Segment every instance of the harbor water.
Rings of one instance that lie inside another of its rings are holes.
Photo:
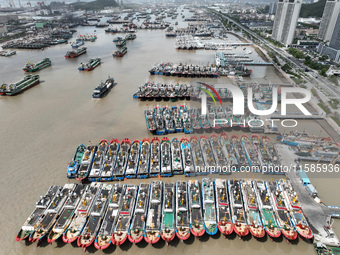
[[[0,156],[1,172],[0,196],[2,203],[0,208],[1,222],[0,254],[82,254],[82,249],[59,241],[49,246],[44,240],[39,247],[27,242],[16,242],[15,237],[21,226],[33,210],[34,206],[40,195],[44,194],[50,185],[62,185],[67,181],[66,174],[67,164],[71,159],[78,144],[96,144],[103,138],[110,139],[115,137],[120,140],[126,137],[133,139],[141,139],[145,137],[152,137],[145,126],[144,111],[147,106],[180,104],[182,101],[174,103],[169,102],[141,101],[131,98],[138,86],[148,80],[152,80],[169,82],[171,80],[194,84],[197,79],[183,78],[168,78],[160,76],[151,77],[148,71],[154,63],[169,61],[176,63],[211,64],[214,60],[214,50],[181,51],[174,49],[175,38],[166,38],[163,30],[138,30],[136,40],[127,42],[128,52],[123,58],[113,58],[112,54],[117,48],[111,40],[118,35],[106,34],[103,29],[91,27],[77,27],[77,34],[91,34],[96,29],[97,41],[85,43],[88,52],[75,59],[65,59],[64,54],[72,48],[69,44],[53,46],[42,51],[30,50],[18,50],[17,55],[7,58],[0,58],[0,72],[1,82],[15,82],[23,78],[24,74],[22,69],[27,62],[35,63],[48,56],[51,60],[53,65],[39,72],[41,83],[19,95],[12,97],[1,96],[0,101],[0,111],[1,119],[0,132],[1,152]],[[212,252],[216,254],[314,254],[313,245],[301,240],[289,245],[283,239],[271,242],[269,238],[259,241],[252,238],[240,240],[235,236],[225,239],[221,235],[212,237],[205,236],[201,239],[191,238],[183,243],[176,239],[167,246],[162,241],[154,246],[148,245],[143,241],[139,246],[126,242],[120,247],[111,247],[104,251],[98,251],[92,246],[86,252],[100,254],[104,253],[125,254],[131,253],[146,254],[206,254]],[[251,78],[244,78],[245,81],[257,81],[261,83],[286,83],[285,78],[271,66],[250,67],[254,70]],[[117,84],[105,98],[92,100],[92,91],[101,81],[105,81],[108,76],[114,77]],[[318,179],[317,188],[323,197],[334,195],[339,179],[334,179],[331,183],[325,179]],[[92,72],[79,72],[77,68],[81,62],[85,62],[92,57],[100,57],[103,63]],[[301,121],[299,129],[305,129],[310,133],[319,134],[322,127],[312,121]],[[210,84],[230,82],[228,78],[207,78],[199,80]],[[235,178],[274,178],[271,176],[234,174]],[[340,201],[330,197],[326,200],[330,204],[339,205]],[[165,181],[188,178],[180,176],[172,179],[161,178]],[[139,183],[141,180],[130,180],[128,182]],[[255,55],[254,48],[247,46]],[[244,48],[235,50],[242,52]],[[185,101],[186,104],[190,105],[190,101]],[[183,133],[176,136],[182,137]]]

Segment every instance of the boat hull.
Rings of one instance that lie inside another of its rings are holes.
[[[160,233],[158,232],[155,232],[151,233],[146,233],[144,237],[145,241],[148,243],[153,244],[157,243],[160,239]]]
[[[241,237],[243,236],[247,236],[249,234],[249,230],[248,226],[244,224],[240,224],[238,225],[234,224],[234,228],[233,229],[235,233]]]
[[[234,226],[233,226],[234,224],[230,222],[226,222],[228,223],[219,223],[218,226],[219,231],[224,235],[228,235],[232,234],[234,230]]]

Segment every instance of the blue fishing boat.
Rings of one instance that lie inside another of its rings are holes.
[[[70,178],[75,178],[75,177],[77,174],[80,164],[81,161],[84,153],[85,153],[86,147],[84,144],[82,144],[78,146],[74,156],[72,160],[69,164],[67,172],[67,177]]]

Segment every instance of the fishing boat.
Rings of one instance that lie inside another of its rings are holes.
[[[81,46],[82,45],[84,45],[84,42],[79,40],[80,41],[78,41],[71,43],[71,47],[73,48],[77,48]]]
[[[104,160],[104,158],[106,155],[109,148],[108,141],[109,140],[104,139],[99,142],[97,151],[95,152],[94,157],[92,164],[91,169],[88,176],[88,180],[92,182],[93,181],[99,181],[100,179],[101,174]]]
[[[16,54],[16,51],[8,50],[6,51],[0,51],[0,56],[3,56],[8,57]]]
[[[255,150],[251,141],[247,135],[241,135],[241,142],[250,166],[251,166],[252,171],[259,171],[261,164],[260,160],[258,156],[258,152]]]
[[[234,148],[231,142],[226,133],[222,132],[220,135],[220,139],[222,147],[222,150],[225,156],[227,156],[227,167],[228,165],[227,173],[230,173],[239,169],[238,159],[237,159]]]
[[[66,230],[75,216],[76,209],[81,199],[83,194],[87,191],[88,185],[81,184],[77,184],[75,188],[71,195],[68,197],[65,203],[61,213],[48,235],[47,239],[48,243],[52,243],[58,239]]]
[[[203,154],[198,140],[197,137],[194,136],[190,138],[190,146],[193,162],[196,174],[205,174],[206,176],[207,172],[205,166],[205,164]]]
[[[190,231],[194,236],[198,237],[202,236],[205,232],[205,228],[203,218],[203,213],[201,203],[201,189],[198,180],[189,180],[188,185],[189,198],[190,222]]]
[[[100,176],[100,180],[105,181],[109,181],[113,180],[113,173],[115,166],[118,154],[119,153],[120,143],[118,139],[112,139],[109,144],[109,146],[105,156],[104,157],[103,165],[102,170]]]
[[[272,165],[276,166],[280,165],[280,157],[274,144],[268,136],[262,136],[261,139],[261,143],[263,147],[263,149],[266,153],[268,156],[267,162],[268,160]],[[263,156],[262,154],[263,158],[265,158],[264,154]]]
[[[115,229],[111,238],[112,244],[117,245],[117,246],[121,245],[125,242],[128,237],[129,230],[133,215],[135,207],[136,195],[137,197],[138,189],[138,185],[127,185],[125,191],[125,192],[122,198],[122,202],[120,205],[119,214],[117,222]]]
[[[172,114],[170,108],[166,106],[167,107],[163,107],[163,115],[165,126],[166,133],[173,133],[175,132],[175,128]]]
[[[195,169],[194,167],[192,154],[190,146],[189,139],[185,137],[183,137],[180,142],[181,150],[182,162],[184,174],[186,176],[195,176]],[[173,158],[172,158],[173,160],[175,159]]]
[[[165,133],[165,127],[162,113],[162,109],[158,106],[157,105],[154,109],[154,113],[153,111],[156,127],[156,134],[159,135],[164,135]]]
[[[35,72],[45,68],[49,66],[51,66],[51,60],[48,58],[46,58],[41,61],[35,64],[32,64],[28,62],[24,68],[22,69],[26,72]]]
[[[80,164],[86,149],[86,146],[83,144],[82,144],[77,147],[77,148],[74,156],[71,162],[69,163],[67,173],[67,177],[70,178],[75,178],[77,174]]]
[[[183,132],[183,127],[182,118],[178,107],[177,106],[173,106],[172,108],[172,112],[174,123],[175,131],[178,132]]]
[[[173,174],[183,174],[182,154],[181,151],[181,144],[178,138],[173,138],[171,142],[171,160],[172,170]]]
[[[245,211],[246,209],[247,215],[248,227],[251,234],[257,239],[262,238],[264,237],[266,232],[262,224],[259,208],[257,201],[256,193],[254,191],[252,183],[249,179],[245,181],[240,181],[242,190],[244,205]]]
[[[161,225],[162,207],[163,182],[159,181],[153,181],[151,184],[150,200],[149,202],[148,213],[146,221],[145,233],[144,238],[147,243],[154,244],[158,242],[160,238]]]
[[[139,166],[137,172],[137,178],[142,178],[140,179],[148,178],[149,174],[150,162],[150,140],[146,138],[145,137],[142,141],[141,145],[141,149],[139,161]]]
[[[228,170],[227,165],[228,167],[228,160],[227,162],[228,157],[227,150],[224,148],[223,147],[221,142],[219,138],[216,134],[212,134],[209,138],[211,147],[212,149],[213,157],[215,158],[216,162],[216,171],[214,172],[217,172],[221,174],[230,174],[230,168],[228,172]]]
[[[149,109],[147,109],[146,111],[145,109],[145,114],[146,124],[149,131],[153,133],[155,132],[157,128],[156,127],[156,123],[154,117],[153,110]]]
[[[124,38],[127,40],[132,40],[136,39],[137,35],[136,37],[136,34],[129,34]]]
[[[116,79],[112,78],[109,77],[105,82],[101,82],[94,90],[93,94],[92,95],[93,98],[100,98],[106,95],[111,89],[115,84],[114,82],[115,80]]]
[[[160,156],[161,158],[160,151],[160,141],[157,137],[153,137],[151,141],[151,146],[150,151],[151,149],[150,156],[150,166],[149,175],[152,177],[158,177],[156,176],[160,175]]]
[[[39,81],[40,76],[38,75],[28,75],[23,79],[21,80],[16,83],[7,85],[5,86],[1,86],[3,87],[0,92],[3,94],[5,94],[7,96],[13,96],[22,92],[38,84],[39,84],[40,80]]]
[[[76,180],[80,180],[81,181],[85,180],[89,174],[91,169],[94,157],[95,154],[98,148],[97,146],[91,146],[88,146],[85,151],[82,159],[81,160],[78,172],[76,178]]]
[[[238,136],[236,135],[232,135],[230,139],[232,144],[232,146],[234,149],[235,155],[238,161],[238,166],[239,164],[240,168],[244,168],[248,166],[249,166],[249,162],[247,158],[246,154],[242,145],[241,141],[240,141]]]
[[[203,178],[202,181],[202,198],[203,212],[204,224],[205,232],[210,235],[215,235],[218,231],[216,214],[216,210],[214,182],[212,178]]]
[[[253,182],[254,186],[256,195],[257,198],[261,216],[262,224],[266,232],[269,236],[271,238],[277,238],[281,236],[281,231],[276,219],[271,202],[270,194],[268,190],[264,181],[255,181]]]
[[[117,42],[123,40],[123,38],[121,37],[117,37],[113,39],[113,42]]]
[[[163,191],[164,193],[163,205],[163,209],[162,211],[163,213],[161,229],[161,235],[162,239],[168,243],[174,239],[176,231],[176,222],[175,215],[176,217],[175,204],[175,199],[176,197],[175,190],[176,192],[175,183],[164,183]]]
[[[199,114],[198,116],[198,120],[200,124],[201,128],[203,128],[206,132],[210,130],[211,128],[210,122],[208,120],[207,115]]]
[[[127,52],[127,47],[122,47],[121,49],[116,51],[112,54],[114,58],[115,57],[123,57]]]
[[[93,203],[91,211],[88,218],[87,222],[83,228],[78,238],[77,243],[78,247],[82,247],[85,251],[87,247],[88,247],[94,242],[100,227],[101,222],[105,213],[107,206],[112,190],[112,184],[103,184],[96,198]]]
[[[29,239],[30,242],[34,242],[38,241],[38,245],[44,236],[48,234],[50,230],[55,223],[63,207],[65,202],[69,196],[70,195],[71,195],[76,185],[76,184],[72,183],[68,184],[65,184],[63,188],[58,192],[56,194],[51,203],[43,214],[35,227],[35,230],[30,234]]]
[[[160,168],[160,172],[161,176],[172,176],[173,172],[172,174],[171,154],[171,145],[170,141],[167,137],[163,137],[165,138],[162,138],[160,148],[161,146],[161,152],[160,150],[161,157]]]
[[[119,205],[121,204],[122,198],[122,197],[125,192],[126,185],[118,184],[113,184],[112,191],[109,198],[108,205],[106,212],[99,230],[96,238],[94,242],[94,245],[97,249],[102,250],[107,249],[110,245],[112,241],[111,240],[118,218],[119,214]]]
[[[224,236],[229,235],[233,232],[234,226],[230,212],[230,205],[229,201],[227,185],[227,181],[225,180],[220,179],[216,179],[215,182],[216,203],[217,221],[217,225],[219,230]]]
[[[116,46],[118,47],[122,47],[126,45],[126,39],[122,39],[124,40],[120,40],[116,42]]]
[[[199,143],[200,143],[200,147],[202,151],[203,156],[206,167],[207,172],[211,173],[215,173],[217,172],[216,167],[216,162],[214,156],[209,139],[207,136],[203,135],[204,136],[200,136]]]
[[[230,180],[229,178],[228,183],[228,190],[230,198],[230,205],[231,211],[234,227],[234,231],[240,238],[243,236],[247,236],[249,233],[249,228],[248,228],[246,212],[245,212],[243,204],[242,193],[239,181],[235,180]]]
[[[134,213],[128,233],[128,238],[131,243],[138,243],[144,238],[146,219],[149,202],[150,190],[150,184],[140,184],[139,189],[138,196],[136,200],[136,204]]]
[[[297,238],[298,234],[295,230],[290,217],[285,201],[284,193],[280,188],[277,183],[278,182],[267,182],[266,184],[269,191],[271,195],[271,198],[275,215],[277,219],[277,221],[281,229],[282,234],[286,237],[287,242],[293,240]]]
[[[284,192],[285,198],[288,203],[287,207],[289,208],[291,218],[296,230],[301,237],[307,239],[312,239],[314,235],[302,211],[300,203],[298,198],[298,194],[294,191],[291,184],[289,180],[278,180],[280,187]]]
[[[32,234],[35,229],[35,227],[41,217],[54,198],[56,194],[60,191],[61,187],[53,185],[49,187],[49,188],[45,195],[40,197],[40,198],[36,203],[34,211],[33,211],[24,223],[21,228],[16,237],[16,241],[20,241],[25,239]]]
[[[65,58],[74,58],[86,53],[87,48],[85,47],[81,47],[83,48],[80,48],[74,51],[68,51],[65,56]]]
[[[181,115],[183,123],[183,129],[185,134],[189,134],[193,133],[193,129],[192,125],[189,111],[187,107],[188,106],[181,105],[180,107]]]
[[[113,174],[114,179],[120,180],[124,179],[125,171],[127,166],[129,153],[130,151],[131,145],[131,141],[127,138],[126,138],[122,140],[116,162]]]
[[[139,165],[140,153],[141,148],[141,144],[139,140],[135,140],[134,142],[133,140],[128,158],[127,169],[126,167],[125,176],[127,178],[136,178]]]
[[[190,236],[190,225],[189,212],[188,193],[188,189],[187,182],[181,181],[177,181],[176,184],[176,213],[175,217],[176,221],[176,234],[179,239],[183,241],[183,240],[187,240]]]
[[[92,70],[101,64],[101,59],[99,58],[92,58],[86,63],[81,63],[78,68],[79,71],[90,71]]]
[[[93,202],[96,198],[102,186],[102,183],[93,182],[84,194],[81,199],[75,212],[75,215],[72,221],[69,226],[63,234],[63,241],[66,243],[72,243],[78,238],[82,231],[87,221],[92,209]]]

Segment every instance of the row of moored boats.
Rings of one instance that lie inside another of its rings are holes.
[[[90,181],[103,181],[122,180],[126,178],[142,178],[178,175],[183,174],[187,176],[192,176],[213,173],[229,174],[233,171],[244,170],[250,170],[256,172],[260,172],[265,168],[279,166],[280,160],[276,149],[269,137],[265,136],[260,137],[256,135],[249,137],[243,134],[240,139],[237,135],[233,135],[229,138],[227,134],[222,132],[220,135],[212,134],[210,137],[203,135],[198,138],[195,135],[189,138],[185,137],[180,139],[176,138],[170,139],[166,137],[160,139],[156,137],[151,139],[135,140],[132,142],[127,137],[121,141],[114,139],[109,142],[105,139],[101,140],[98,145],[94,145],[86,146],[82,144],[77,147],[75,154],[68,167],[67,174],[67,178],[75,178],[82,181],[86,179]]]
[[[263,238],[267,234],[271,239],[278,238],[282,234],[288,241],[295,240],[299,234],[303,239],[313,239],[313,234],[301,209],[297,194],[293,189],[289,181],[280,180],[275,182],[240,180],[203,178],[201,183],[197,180],[170,182],[154,181],[150,184],[143,183],[139,185],[125,184],[106,184],[95,182],[90,185],[70,183],[66,184],[62,187],[56,186],[51,186],[45,195],[41,197],[32,213],[22,226],[16,237],[17,242],[27,238],[31,242],[40,242],[45,236],[50,244],[60,238],[66,243],[77,242],[78,246],[85,249],[93,244],[98,249],[105,249],[112,245],[121,245],[128,240],[133,243],[139,243],[143,239],[148,243],[153,244],[162,239],[167,243],[173,241],[176,235],[180,240],[187,240],[191,234],[197,237],[207,234],[214,235],[219,231],[226,236],[234,232],[241,237],[246,236],[250,233],[257,239]]]

